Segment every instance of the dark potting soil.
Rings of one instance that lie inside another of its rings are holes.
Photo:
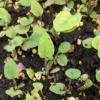
[[[71,82],[72,89],[72,93],[64,96],[60,96],[53,93],[49,91],[50,82],[54,81],[58,82],[62,82],[66,84],[67,84],[68,79],[67,81],[63,71],[69,68],[78,68],[80,69],[82,73],[88,73],[86,74],[90,75],[90,79],[99,86],[100,86],[100,84],[96,83],[95,76],[95,70],[98,68],[100,68],[100,60],[97,56],[96,54],[96,50],[92,49],[86,49],[81,45],[77,45],[77,39],[81,39],[82,40],[89,37],[94,37],[93,30],[95,27],[96,29],[96,24],[92,22],[90,18],[89,17],[85,17],[84,19],[83,17],[84,22],[84,26],[77,29],[74,32],[66,34],[68,33],[65,33],[60,35],[60,39],[61,40],[57,41],[53,38],[54,43],[56,47],[57,48],[60,42],[64,41],[68,41],[72,44],[75,45],[75,49],[73,53],[71,53],[67,54],[69,61],[68,65],[63,68],[62,70],[55,74],[54,73],[54,78],[51,80],[47,77],[45,81],[42,81],[44,85],[43,94],[43,96],[46,96],[46,100],[67,100],[66,98],[70,96],[79,97],[79,100],[100,100],[100,95],[97,88],[93,86],[91,88],[81,91],[77,90],[81,85],[81,83],[75,80]],[[25,66],[30,67],[30,66],[36,71],[41,71],[44,66],[44,60],[42,59],[40,59],[40,57],[36,55],[32,56],[32,54],[31,50],[22,53],[27,57],[23,58],[20,56],[18,56],[18,61],[23,63]],[[3,77],[0,81],[0,100],[24,100],[24,96],[21,98],[16,98],[18,97],[11,98],[5,94],[5,91],[14,84],[13,83],[13,82],[8,80]],[[48,12],[44,12],[43,16],[40,19],[44,22],[45,26],[45,28],[51,28],[52,26],[53,20],[54,18],[51,13],[55,12],[59,12],[63,7],[62,6],[54,5],[50,8],[49,6],[46,10],[51,9],[52,12],[46,13]],[[8,41],[6,37],[2,38],[0,38],[0,74],[3,74],[4,59],[5,60],[7,56],[11,56],[2,48],[7,44],[7,40]],[[9,9],[9,11],[14,19],[12,23],[12,25],[15,25],[18,17],[21,16],[25,16],[25,15],[28,10],[27,8],[24,8],[20,10],[17,12],[13,9]],[[24,79],[26,80],[18,80],[18,83],[23,82],[25,83],[25,87],[21,89],[23,89],[25,91],[30,91],[32,90],[31,83],[32,85],[32,81],[28,79]],[[95,8],[98,13],[100,10],[100,6],[99,6],[100,3],[98,3],[98,6]],[[80,91],[81,93],[85,93],[85,96],[79,95]],[[76,4],[81,2],[78,0],[76,0]],[[46,0],[40,0],[41,3],[45,1]],[[83,62],[81,63],[83,64],[79,64],[79,61]],[[17,0],[13,0],[14,3]],[[0,29],[1,30],[2,30],[2,26]]]

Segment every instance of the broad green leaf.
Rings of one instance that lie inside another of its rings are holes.
[[[87,0],[82,0],[80,1],[84,4],[86,4]]]
[[[31,100],[36,100],[34,99],[38,100],[42,100],[42,99],[38,92],[34,89],[32,92],[32,95],[33,99]]]
[[[15,28],[15,32],[19,34],[26,34],[29,30],[30,26],[28,26],[16,25]]]
[[[31,3],[31,12],[34,16],[38,17],[42,15],[43,13],[43,9],[40,4],[39,4],[37,0],[32,0]]]
[[[85,81],[84,86],[86,88],[90,88],[93,84],[93,82],[89,79]]]
[[[94,33],[96,36],[100,36],[100,30],[96,30],[96,32]]]
[[[28,93],[27,92],[25,100],[33,100],[33,97]]]
[[[9,44],[5,46],[4,45],[4,49],[9,52],[12,52],[15,48],[16,47],[15,44]]]
[[[4,74],[7,79],[13,79],[18,78],[19,74],[18,66],[17,66],[15,62],[12,58],[8,58],[6,62],[5,61],[4,70]]]
[[[11,40],[13,44],[15,44],[16,47],[21,45],[23,42],[24,40],[25,39],[20,36],[17,36],[15,37]]]
[[[100,59],[100,45],[98,45],[98,49],[97,54]]]
[[[14,38],[16,35],[15,31],[13,26],[9,27],[8,27],[6,31],[4,31],[6,36],[10,38]]]
[[[79,69],[73,68],[71,68],[67,70],[66,69],[65,74],[66,76],[71,79],[78,79],[80,77],[81,73]]]
[[[51,59],[54,53],[54,46],[52,41],[48,33],[45,32],[41,37],[39,43],[38,49],[38,53],[41,58],[43,58],[48,59],[46,58]]]
[[[64,5],[66,2],[66,0],[54,0],[54,3],[58,5]]]
[[[93,49],[94,47],[97,51],[98,48],[98,45],[100,45],[100,36],[97,36],[93,38],[92,43]]]
[[[0,20],[0,26],[4,26],[5,25],[5,21],[1,19]]]
[[[92,42],[93,38],[88,38],[84,40],[83,41],[83,47],[86,48],[92,48]]]
[[[90,15],[91,18],[96,19],[97,15],[96,11],[93,11]]]
[[[62,66],[63,66],[67,65],[68,61],[67,57],[65,56],[67,55],[61,54],[59,55],[58,55],[57,59],[57,63]]]
[[[11,16],[5,8],[0,8],[0,19],[4,20],[6,24],[7,23],[10,23],[11,21]]]
[[[100,69],[96,70],[96,79],[99,83],[100,81]]]
[[[65,86],[63,83],[58,83],[51,85],[49,89],[50,91],[56,94],[61,95],[65,95],[66,91]]]
[[[24,17],[18,19],[18,23],[19,23],[24,26],[30,25],[33,21],[33,17],[28,17],[30,18]]]
[[[59,46],[58,51],[60,53],[67,53],[69,50],[71,46],[70,43],[65,41],[66,42],[62,42]]]
[[[54,4],[60,5],[64,5],[66,2],[66,0],[47,0],[44,5],[46,7],[50,6]]]
[[[27,68],[26,71],[27,74],[30,79],[33,79],[35,74],[35,73],[32,68]]]
[[[6,94],[10,96],[11,97],[17,96],[22,94],[24,93],[20,90],[14,90],[12,86],[10,89],[6,90]]]
[[[70,8],[70,9],[74,7],[74,1],[69,1],[67,4],[68,8]]]
[[[31,36],[30,35],[30,39],[25,42],[25,45],[29,48],[37,47],[39,44],[40,36],[41,38],[42,34],[43,34],[47,31],[45,29],[38,25],[35,25],[33,28],[33,32]]]
[[[19,4],[23,6],[28,7],[31,5],[31,1],[33,0],[19,0]]]
[[[70,12],[66,11],[60,11],[62,12],[58,13],[54,21],[53,20],[53,25],[54,29],[58,32],[67,32],[72,31],[72,29],[78,26],[81,20],[81,14],[79,13],[74,14],[76,15],[71,15]]]
[[[42,91],[43,87],[43,84],[39,82],[35,82],[34,84],[33,82],[33,87],[34,87],[36,91],[37,89],[37,93],[39,91]]]

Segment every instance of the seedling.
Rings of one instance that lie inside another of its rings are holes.
[[[56,94],[61,95],[65,95],[66,91],[66,88],[64,84],[62,83],[56,83],[52,85],[51,85],[49,89],[50,91]]]
[[[39,1],[33,0],[31,2],[31,12],[34,16],[38,17],[42,15],[43,13],[43,9],[39,3],[37,2]]]
[[[77,29],[77,27],[79,24],[81,20],[81,16],[82,17],[80,13],[75,13],[77,14],[73,15],[69,12],[67,11],[61,11],[60,14],[59,12],[53,22],[53,27],[56,31],[57,32],[70,32],[74,30],[76,27]],[[73,24],[72,25],[72,23],[73,23]]]
[[[43,84],[39,82],[35,82],[34,84],[33,82],[33,86],[36,91],[39,92],[39,91],[42,92],[43,88]]]
[[[100,56],[100,42],[99,44],[100,40],[100,36],[97,36],[93,38],[92,43],[92,47],[96,49],[97,50],[97,54],[99,58]]]
[[[11,58],[7,58],[7,61],[5,62],[4,69],[4,74],[6,78],[11,80],[11,79],[15,80],[13,79],[18,78],[19,74],[18,66],[17,65],[13,59]]]
[[[5,24],[9,24],[11,21],[11,16],[5,8],[0,8],[0,26],[4,26]],[[1,23],[2,21],[2,25]]]
[[[79,69],[73,68],[69,68],[71,69],[66,70],[65,75],[69,78],[73,80],[74,79],[78,79],[80,77],[81,73]]]
[[[22,95],[24,93],[20,90],[15,90],[12,86],[10,89],[6,90],[6,94],[10,96],[10,97],[19,96],[17,95]]]
[[[96,70],[96,79],[99,83],[100,81],[100,69]]]
[[[99,44],[100,40],[100,36],[98,35],[93,38],[88,38],[84,40],[83,41],[83,46],[86,48],[92,48],[92,47],[97,50],[97,54],[99,58],[100,56],[100,42]]]
[[[89,48],[87,49],[92,48],[92,42],[93,38],[88,38],[84,40],[83,41],[83,47],[85,48]]]
[[[84,6],[81,10],[81,11],[86,13],[87,14],[92,18],[94,19],[98,16],[97,15],[96,11],[93,10],[97,5],[98,0],[81,0],[81,1],[84,5]]]

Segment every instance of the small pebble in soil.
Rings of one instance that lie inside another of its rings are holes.
[[[76,100],[75,97],[68,97],[67,100]]]
[[[36,74],[35,72],[35,76],[37,80],[40,80],[42,76],[42,73],[41,72],[37,72]]]
[[[82,61],[80,59],[79,61],[79,65],[82,65]]]
[[[68,52],[70,53],[74,52],[75,48],[75,45],[71,45],[71,46]]]
[[[34,47],[32,50],[32,54],[36,54],[37,52],[37,51]]]
[[[82,41],[81,39],[77,39],[77,45],[81,45]]]
[[[26,45],[22,45],[21,48],[23,51],[27,51],[28,49]]]
[[[89,75],[85,73],[86,74],[82,74],[81,77],[82,80],[87,80],[89,77]]]
[[[79,25],[81,27],[85,24],[81,21]]]

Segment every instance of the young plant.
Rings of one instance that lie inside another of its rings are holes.
[[[97,69],[96,72],[96,78],[97,82],[100,82],[100,69]]]
[[[61,83],[54,83],[56,84],[52,84],[49,89],[50,91],[56,94],[61,95],[65,95],[66,91],[66,87],[65,84]]]
[[[76,27],[77,29],[77,25],[78,26],[80,22],[82,17],[80,13],[75,13],[77,14],[73,15],[69,12],[67,11],[61,11],[60,14],[59,12],[53,22],[53,27],[56,31],[57,32],[70,32],[74,30]],[[73,24],[72,25],[72,23],[73,23]]]
[[[100,56],[100,36],[98,35],[93,38],[88,38],[84,40],[83,41],[83,46],[86,48],[92,48],[92,47],[97,50],[97,54],[99,58]]]
[[[7,61],[5,62],[4,69],[4,75],[7,79],[12,80],[13,80],[19,77],[19,72],[18,67],[14,60],[11,58],[7,58]]]
[[[65,41],[63,42],[59,45],[58,51],[55,57],[55,62],[56,60],[58,64],[62,66],[63,66],[67,65],[68,61],[68,58],[66,57],[66,53],[69,51],[71,46],[69,42]]]
[[[11,21],[11,16],[5,8],[0,8],[0,26],[4,26],[6,23],[6,25],[10,23]]]
[[[23,93],[22,91],[18,89],[19,90],[15,90],[12,86],[10,89],[6,90],[6,94],[10,96],[10,97],[14,97],[20,95],[24,94]]]
[[[99,58],[100,56],[100,36],[97,36],[93,38],[92,43],[92,47],[96,49],[97,50],[97,54]]]
[[[97,15],[96,11],[93,10],[97,5],[98,0],[81,0],[81,1],[84,5],[84,6],[81,10],[81,12],[85,12],[87,14],[92,18],[94,19],[98,16]]]
[[[81,73],[79,69],[73,68],[71,68],[65,71],[65,75],[70,79],[72,80],[77,79],[80,77]]]

